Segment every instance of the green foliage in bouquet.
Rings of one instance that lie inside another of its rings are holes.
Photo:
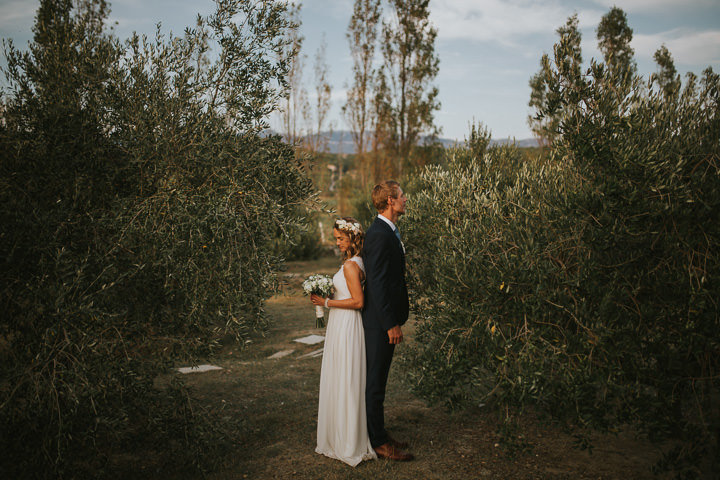
[[[666,455],[659,467],[675,470],[677,477],[693,478],[718,469],[720,425],[720,317],[718,313],[720,250],[720,78],[709,68],[700,79],[689,74],[683,89],[664,89],[634,76],[622,88],[602,64],[594,63],[585,76],[559,66],[545,79],[557,98],[542,114],[560,114],[559,130],[548,161],[524,162],[513,148],[487,148],[476,131],[474,144],[448,152],[447,167],[428,168],[408,184],[410,210],[404,222],[414,306],[418,322],[414,352],[407,358],[416,391],[433,401],[454,405],[484,402],[507,414],[530,407],[571,427],[582,438],[583,429],[615,431],[629,425],[654,440],[663,442]]]
[[[288,65],[278,57],[288,25],[281,3],[219,0],[216,12],[180,37],[132,38],[123,44],[104,29],[109,6],[103,1],[67,2],[41,1],[29,50],[25,53],[6,42],[8,91],[4,92],[0,128],[0,220],[2,224],[0,272],[0,424],[0,470],[10,478],[124,475],[119,461],[129,449],[142,450],[147,461],[164,469],[208,468],[215,459],[213,451],[232,441],[234,426],[221,431],[208,412],[198,408],[179,381],[157,381],[177,361],[190,362],[210,352],[220,335],[234,335],[239,343],[248,342],[253,331],[264,329],[263,304],[274,288],[278,259],[275,235],[296,235],[303,223],[300,213],[315,199],[311,184],[291,148],[275,137],[262,138],[257,135],[283,92]]]

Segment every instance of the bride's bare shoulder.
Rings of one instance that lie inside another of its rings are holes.
[[[352,277],[359,278],[362,282],[365,277],[364,271],[359,264],[351,259],[349,259],[342,265],[344,266],[343,270],[346,278]]]

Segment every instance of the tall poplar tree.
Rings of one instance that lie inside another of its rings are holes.
[[[291,144],[297,144],[303,137],[302,123],[308,118],[310,108],[306,91],[303,86],[303,62],[304,58],[301,52],[304,37],[298,32],[301,24],[300,14],[302,7],[301,3],[289,5],[287,13],[288,21],[294,27],[286,30],[286,45],[281,55],[283,61],[289,64],[286,95],[280,111],[281,124],[285,141]]]
[[[547,64],[549,64],[549,58],[547,54],[543,54],[541,58],[541,67],[539,71],[531,77],[529,84],[531,91],[529,106],[534,108],[536,113],[529,115],[527,120],[530,128],[539,145],[545,147],[550,145],[554,137],[553,133],[556,129],[556,119],[544,116],[540,116],[538,113],[546,103],[548,95],[546,80]]]
[[[658,67],[658,72],[652,74],[650,78],[651,82],[657,83],[666,98],[675,98],[679,92],[681,85],[680,77],[677,71],[671,54],[665,45],[664,45],[654,53],[654,58]]]
[[[634,49],[630,46],[634,32],[627,22],[627,17],[624,11],[617,7],[613,7],[608,13],[603,16],[598,26],[597,33],[598,47],[602,53],[606,64],[616,85],[627,84],[635,75],[637,68],[634,58]]]
[[[556,137],[558,133],[563,114],[570,106],[561,104],[557,86],[551,81],[553,68],[549,54],[543,54],[541,61],[541,69],[530,79],[531,95],[529,106],[535,108],[536,114],[528,117],[528,123],[533,133],[541,145],[550,145]],[[582,78],[580,74],[582,61],[581,42],[581,34],[578,27],[578,16],[574,14],[568,18],[565,24],[556,30],[560,38],[558,43],[554,47],[554,58],[556,67],[566,73],[566,78],[578,79]]]
[[[353,61],[353,83],[347,93],[347,101],[342,109],[350,129],[358,160],[358,169],[361,173],[361,182],[365,183],[367,175],[364,159],[364,154],[367,149],[367,138],[371,125],[372,112],[371,107],[374,71],[373,66],[377,41],[378,29],[381,13],[380,0],[355,0],[353,13],[348,28],[347,36]]]
[[[423,135],[435,136],[440,131],[434,124],[434,112],[440,108],[438,97],[438,88],[432,84],[439,71],[439,59],[435,52],[435,42],[438,32],[431,24],[429,18],[429,0],[390,0],[390,18],[383,22],[382,35],[382,51],[383,63],[380,74],[385,81],[387,88],[383,90],[378,90],[376,112],[390,116],[390,118],[377,118],[377,126],[388,126],[392,130],[385,136],[388,141],[384,148],[394,152],[397,160],[393,174],[401,176],[404,165],[410,162],[414,148]]]
[[[332,104],[331,99],[332,91],[332,87],[328,81],[329,69],[326,58],[327,44],[324,34],[321,43],[316,53],[314,63],[314,84],[316,96],[315,100],[314,117],[308,108],[308,147],[313,152],[321,152],[327,149],[328,138],[322,136],[322,131],[328,118],[328,114]],[[332,123],[328,126],[330,133],[330,137],[332,134]]]

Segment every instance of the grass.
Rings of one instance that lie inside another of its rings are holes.
[[[354,469],[340,462],[314,453],[318,391],[321,357],[302,357],[322,346],[297,343],[294,339],[311,334],[323,334],[322,330],[314,329],[313,307],[300,290],[301,281],[311,273],[334,273],[339,266],[339,258],[325,257],[316,262],[292,262],[285,273],[283,291],[268,301],[269,333],[241,350],[229,344],[212,361],[224,370],[189,375],[185,378],[200,402],[210,408],[222,409],[227,421],[238,423],[240,443],[214,473],[205,477],[212,480],[289,478],[310,479],[464,479],[468,478],[513,479],[654,479],[649,469],[659,458],[659,450],[625,432],[615,436],[595,436],[594,453],[572,449],[573,438],[553,428],[541,425],[529,417],[525,425],[524,441],[533,446],[512,456],[500,446],[499,423],[495,415],[480,408],[452,414],[439,407],[431,407],[411,395],[396,361],[391,371],[386,401],[386,423],[389,431],[398,439],[409,441],[416,460],[404,464],[381,460],[362,463]],[[277,359],[266,358],[280,350],[293,350],[293,354]],[[412,341],[412,319],[405,328],[407,341]],[[395,354],[403,354],[400,346]]]

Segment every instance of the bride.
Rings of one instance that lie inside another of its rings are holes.
[[[370,443],[367,430],[365,401],[366,361],[365,343],[361,312],[364,300],[362,283],[365,275],[361,253],[364,236],[361,225],[350,216],[335,220],[333,234],[343,259],[343,264],[333,278],[335,293],[332,298],[325,298],[315,295],[310,296],[312,303],[330,308],[322,363],[320,380],[316,452],[344,462],[354,467],[364,460],[375,459],[376,455]]]

